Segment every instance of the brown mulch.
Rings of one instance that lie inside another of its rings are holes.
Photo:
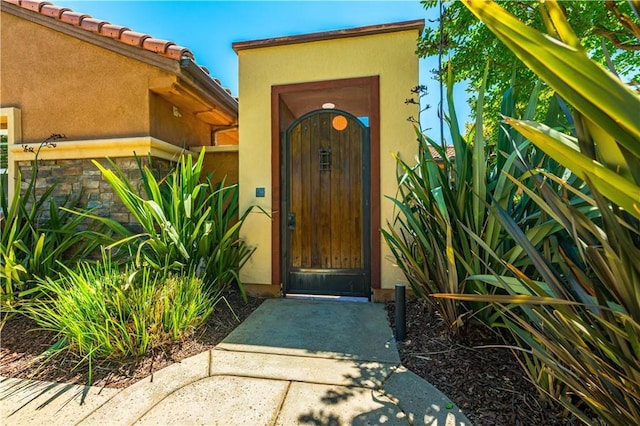
[[[446,324],[437,313],[429,311],[424,302],[419,300],[409,300],[406,306],[406,341],[397,343],[402,364],[432,384],[450,398],[467,416],[475,426],[498,425],[575,425],[583,424],[573,417],[569,418],[558,404],[541,397],[533,384],[529,381],[513,353],[506,347],[504,340],[494,331],[478,321],[471,320],[464,325],[463,332],[456,338],[451,335]],[[387,303],[387,311],[395,334],[395,303]]]
[[[476,426],[497,425],[568,425],[579,424],[577,420],[565,418],[561,407],[540,397],[535,388],[527,379],[511,351],[504,348],[479,348],[480,346],[503,345],[502,340],[482,324],[471,322],[465,325],[466,332],[456,340],[450,335],[444,322],[434,313],[430,313],[420,300],[407,301],[407,339],[398,345],[403,365],[431,383],[455,402]],[[38,330],[36,324],[23,316],[16,316],[7,322],[1,332],[0,355],[0,376],[80,384],[85,384],[87,380],[86,368],[73,370],[78,361],[70,355],[51,363],[38,362],[37,357],[55,342],[55,336],[49,332]],[[94,385],[117,388],[126,387],[173,363],[212,348],[239,324],[226,305],[221,303],[202,329],[189,339],[137,359],[130,359],[123,362],[104,362],[94,366]],[[235,292],[226,297],[241,322],[263,302],[250,297],[246,305]],[[395,303],[387,303],[387,309],[391,326],[395,325]]]
[[[221,300],[216,307],[214,312],[202,327],[188,339],[163,348],[158,348],[146,356],[118,361],[104,361],[93,365],[93,385],[112,388],[124,388],[169,365],[215,347],[220,342],[242,321],[262,303],[262,299],[249,298],[245,304],[237,292],[232,291],[225,296],[233,311]],[[37,323],[23,316],[15,316],[8,320],[1,331],[0,354],[0,376],[79,384],[86,384],[88,379],[87,368],[75,368],[79,359],[70,354],[64,355],[49,363],[42,363],[37,357],[55,342],[55,333],[38,329]]]

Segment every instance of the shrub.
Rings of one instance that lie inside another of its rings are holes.
[[[226,186],[224,182],[214,183],[211,175],[205,175],[202,167],[205,151],[203,150],[195,163],[190,154],[184,154],[175,169],[161,179],[157,178],[147,166],[140,168],[143,186],[140,191],[133,187],[122,170],[112,163],[112,171],[93,161],[143,230],[135,235],[120,224],[108,218],[93,217],[109,226],[121,238],[109,247],[125,247],[134,254],[137,267],[149,267],[166,274],[173,272],[195,271],[203,277],[204,285],[214,294],[236,283],[244,298],[244,290],[238,276],[238,271],[254,252],[239,236],[241,227],[250,210],[239,216],[238,185]]]
[[[61,270],[58,260],[63,258],[68,266],[88,257],[96,250],[102,240],[96,236],[90,237],[84,232],[80,231],[80,225],[90,228],[97,224],[91,223],[83,223],[83,218],[70,213],[68,209],[79,208],[81,201],[81,193],[74,197],[69,196],[59,206],[52,195],[56,189],[55,185],[47,188],[37,196],[36,189],[38,159],[36,154],[32,173],[25,191],[19,171],[15,182],[13,199],[9,201],[4,187],[0,186],[0,260],[0,311],[4,314],[17,310],[22,302],[31,298],[37,292],[36,277],[57,277]],[[38,150],[44,146],[49,146],[46,139]]]
[[[465,307],[456,300],[430,297],[435,293],[493,293],[497,289],[474,277],[507,271],[501,259],[492,255],[496,253],[513,263],[526,267],[530,263],[523,250],[512,241],[490,207],[492,202],[501,206],[523,227],[534,244],[540,244],[545,237],[561,230],[560,225],[548,219],[529,195],[518,190],[517,181],[511,180],[507,173],[521,175],[525,159],[546,166],[561,174],[566,169],[550,162],[545,155],[532,149],[529,143],[519,136],[506,133],[485,151],[482,116],[483,98],[481,91],[478,101],[478,118],[472,137],[467,138],[460,134],[452,99],[452,70],[449,69],[448,95],[450,108],[447,119],[456,159],[448,158],[445,147],[434,141],[416,127],[420,153],[417,164],[409,164],[402,159],[396,158],[398,166],[398,192],[396,197],[388,197],[395,203],[395,218],[382,233],[394,256],[396,262],[407,278],[415,294],[423,298],[438,311],[455,334],[463,324],[465,315],[472,312],[487,323],[491,323],[495,317],[486,304],[468,302]],[[503,112],[514,110],[512,90],[504,95]],[[525,117],[533,115],[537,99],[535,91],[525,113]],[[440,158],[437,162],[430,149],[437,152]],[[571,180],[576,186],[580,182],[572,175]],[[469,239],[470,234],[479,235],[478,239]],[[555,98],[551,106],[558,106]],[[550,120],[555,117],[549,113]]]
[[[61,351],[69,350],[88,362],[91,370],[92,360],[110,359],[144,355],[149,350],[187,337],[207,319],[220,297],[213,298],[204,289],[201,279],[191,274],[183,276],[171,274],[164,276],[149,268],[135,269],[128,267],[121,268],[104,253],[101,261],[94,264],[83,262],[74,270],[62,265],[64,272],[58,279],[47,278],[39,280],[39,287],[46,296],[27,306],[27,312],[43,329],[56,331],[59,341],[48,351],[48,355],[54,355]]]
[[[493,302],[501,306],[503,323],[519,343],[525,370],[541,391],[550,395],[586,423],[595,423],[584,408],[585,404],[604,423],[614,425],[636,424],[640,414],[640,302],[638,295],[640,286],[640,175],[640,125],[637,119],[640,97],[606,71],[592,62],[580,47],[558,4],[546,1],[540,11],[558,41],[529,28],[492,2],[465,0],[465,4],[523,61],[575,108],[576,127],[574,135],[567,135],[540,123],[506,118],[506,122],[537,146],[585,180],[591,188],[591,194],[578,193],[559,177],[541,169],[531,169],[530,179],[536,183],[535,191],[528,190],[522,183],[517,183],[556,223],[561,224],[571,240],[571,244],[548,237],[543,250],[536,248],[508,212],[496,205],[492,207],[503,226],[526,253],[538,272],[539,280],[505,260],[512,276],[471,277],[506,290],[510,295],[435,295],[440,297]],[[573,193],[599,211],[596,220],[586,215],[569,202],[564,195]],[[565,190],[559,194],[550,189],[549,181],[561,185]],[[476,242],[481,236],[470,234]]]

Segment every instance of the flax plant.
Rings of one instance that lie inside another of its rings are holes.
[[[79,208],[82,202],[82,194],[66,197],[58,203],[54,197],[57,185],[52,185],[36,195],[38,160],[37,155],[40,149],[48,143],[47,138],[40,146],[35,154],[32,173],[24,188],[21,172],[18,170],[15,182],[11,182],[14,186],[14,196],[10,201],[0,185],[0,263],[0,311],[6,320],[5,314],[19,310],[21,303],[35,297],[39,290],[36,281],[36,277],[57,277],[62,270],[57,260],[64,258],[69,265],[87,258],[97,249],[103,240],[81,229],[98,229],[98,222],[84,222],[83,218],[70,213],[68,209]]]
[[[549,162],[546,156],[531,149],[530,144],[520,136],[504,133],[497,144],[486,144],[483,138],[483,95],[480,89],[475,127],[469,138],[460,134],[452,95],[453,77],[449,68],[447,92],[450,107],[447,119],[456,159],[447,158],[446,149],[416,128],[420,154],[416,166],[396,157],[398,168],[398,195],[391,199],[397,212],[394,220],[382,233],[393,254],[395,262],[403,271],[415,293],[437,310],[455,334],[463,324],[465,314],[476,313],[484,322],[491,323],[494,317],[486,304],[475,303],[463,306],[457,301],[429,297],[434,293],[478,293],[485,294],[496,291],[481,280],[469,280],[469,276],[488,274],[495,270],[504,271],[504,267],[491,253],[498,252],[520,265],[528,265],[526,254],[510,240],[495,214],[489,208],[492,199],[508,212],[527,229],[527,235],[538,245],[546,236],[559,231],[561,227],[549,220],[527,194],[517,194],[517,187],[504,172],[520,174],[524,157],[563,173],[565,168]],[[534,115],[539,83],[524,113],[525,118]],[[515,109],[511,92],[506,92],[503,103],[503,112]],[[468,238],[470,232],[480,235],[480,241]],[[440,158],[437,162],[429,148],[433,148]],[[550,113],[549,120],[558,118]],[[551,106],[558,106],[555,99]],[[574,178],[573,184],[580,185]],[[513,149],[519,145],[520,151]]]
[[[237,272],[255,251],[239,238],[240,229],[250,210],[240,215],[238,201],[238,185],[225,185],[224,181],[216,183],[203,171],[204,149],[195,161],[189,153],[181,156],[175,168],[165,177],[157,178],[148,166],[141,166],[142,190],[135,189],[123,171],[111,161],[111,169],[104,167],[97,161],[93,162],[143,230],[139,233],[133,233],[122,225],[108,218],[96,218],[109,226],[120,238],[108,247],[113,248],[125,248],[134,254],[135,262],[138,267],[148,266],[167,275],[171,272],[194,270],[203,277],[206,286],[214,293],[236,283],[244,298],[244,291]]]
[[[492,1],[464,0],[464,4],[524,63],[574,108],[575,128],[576,135],[566,135],[544,124],[525,119],[506,117],[505,122],[550,156],[583,179],[587,175],[602,194],[636,218],[640,218],[640,122],[638,116],[640,96],[629,87],[588,57],[571,28],[557,2],[551,1],[540,3],[539,9],[550,33],[544,34],[528,27]],[[640,41],[640,29],[636,33]]]
[[[494,204],[492,210],[511,237],[526,253],[537,273],[537,279],[498,253],[492,255],[502,260],[510,275],[504,275],[495,269],[493,275],[470,277],[501,289],[509,294],[496,295],[450,294],[433,296],[448,299],[491,302],[500,306],[503,323],[521,346],[513,348],[522,355],[524,370],[543,392],[555,398],[586,424],[634,425],[640,416],[640,266],[640,183],[638,176],[640,153],[640,122],[636,119],[640,106],[640,97],[606,71],[590,61],[578,43],[556,2],[545,2],[541,10],[550,34],[544,35],[527,27],[492,2],[466,0],[465,4],[528,66],[570,103],[577,118],[575,136],[565,134],[538,123],[510,118],[504,119],[514,129],[588,183],[591,191],[578,191],[566,183],[562,176],[534,166],[519,179],[510,177],[549,217],[562,226],[568,239],[546,238],[543,250],[535,246],[508,212]],[[566,194],[578,196],[597,211],[597,217],[589,216],[568,201]],[[562,186],[562,192],[551,190],[550,183]],[[524,184],[525,179],[536,183],[533,190]],[[481,242],[481,236],[470,233],[470,238]],[[593,418],[585,406],[598,417]]]
[[[546,179],[539,182],[538,194],[532,195],[542,208],[548,209],[572,239],[573,245],[553,237],[548,239],[549,251],[542,251],[535,247],[507,212],[495,206],[495,213],[513,238],[524,250],[539,274],[539,280],[534,280],[520,268],[505,261],[510,276],[499,275],[470,277],[506,291],[509,295],[434,295],[446,299],[490,302],[499,305],[503,323],[520,345],[513,348],[521,357],[524,370],[542,392],[556,399],[585,423],[595,423],[584,410],[586,404],[605,424],[618,425],[632,424],[640,414],[640,282],[640,222],[613,205],[592,186],[592,196],[588,198],[601,214],[599,220],[593,220],[548,187],[547,182],[558,178],[548,173],[538,172]],[[574,190],[566,186],[567,193]]]

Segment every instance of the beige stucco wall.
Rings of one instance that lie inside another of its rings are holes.
[[[211,145],[211,127],[185,111],[174,116],[173,105],[150,91],[149,87],[172,78],[170,73],[143,62],[122,55],[7,13],[2,13],[0,64],[0,101],[3,107],[19,107],[22,112],[22,141],[27,142],[39,142],[53,133],[63,133],[68,140],[82,140],[127,137],[150,136],[183,147]]]
[[[406,117],[416,114],[415,106],[407,106],[404,102],[410,95],[410,90],[418,84],[418,59],[415,54],[418,31],[410,30],[288,45],[239,50],[239,86],[240,154],[239,158],[240,206],[242,211],[252,204],[258,204],[269,212],[280,207],[271,205],[271,171],[269,165],[271,157],[271,86],[276,85],[380,75],[380,124],[381,228],[392,216],[393,204],[384,197],[396,193],[396,166],[391,154],[398,151],[404,159],[413,157],[416,152],[415,132]],[[243,228],[243,238],[258,248],[249,262],[241,272],[243,282],[255,284],[271,284],[271,223],[268,217],[256,211],[249,218]],[[405,282],[402,274],[388,258],[391,253],[382,241],[381,288],[392,288],[396,282]],[[266,198],[255,198],[255,187],[266,187]]]
[[[150,135],[158,139],[163,140],[184,148],[212,145],[212,141],[211,126],[195,117],[195,115],[175,106],[157,94],[150,93],[150,114],[151,128]]]
[[[211,173],[213,173],[213,182],[219,182],[224,179],[226,185],[237,184],[238,182],[238,151],[237,146],[223,146],[221,147],[208,147],[203,163],[203,167]]]
[[[23,142],[38,142],[53,133],[63,133],[70,140],[149,135],[149,108],[148,79],[163,73],[147,65],[6,13],[2,13],[0,67],[1,80],[0,91],[2,106],[13,106],[22,109]],[[147,73],[148,78],[140,78]]]
[[[79,158],[127,157],[133,155],[159,154],[161,158],[176,159],[182,147],[210,146],[212,142],[212,126],[181,107],[175,111],[171,103],[149,89],[169,87],[177,80],[174,74],[150,64],[98,46],[69,34],[85,31],[51,19],[53,25],[59,25],[66,34],[3,10],[1,14],[0,34],[2,47],[0,51],[0,104],[3,116],[11,116],[10,143],[30,143],[37,144],[52,134],[64,134],[67,138],[57,142],[57,149],[43,152],[41,158],[64,160]],[[224,155],[208,162],[215,168],[227,168],[230,175],[237,174],[237,160]],[[10,150],[9,175],[15,177],[16,161],[26,160],[18,146]],[[87,32],[86,37],[100,37]],[[27,16],[32,12],[20,11]],[[136,49],[123,45],[123,49]],[[146,138],[142,144],[138,138]],[[219,164],[228,160],[230,164]],[[9,185],[10,193],[14,185]],[[141,50],[141,54],[150,54]]]

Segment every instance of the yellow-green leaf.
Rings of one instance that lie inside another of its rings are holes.
[[[637,208],[640,203],[640,187],[622,176],[577,151],[572,137],[560,133],[540,123],[508,118],[504,120],[539,148],[583,179],[587,176],[604,196],[640,219]]]
[[[635,156],[640,158],[640,121],[637,116],[640,109],[640,97],[599,65],[590,59],[582,49],[570,46],[558,40],[527,26],[494,2],[482,0],[462,0],[466,6],[525,64],[587,118],[596,123]],[[558,21],[553,21],[558,30]]]

